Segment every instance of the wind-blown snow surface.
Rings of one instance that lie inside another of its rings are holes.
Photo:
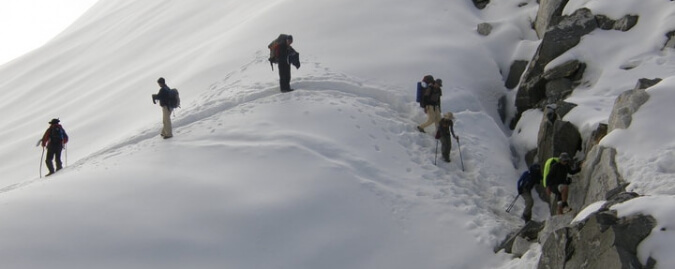
[[[536,1],[499,1],[480,12],[468,1],[317,1],[313,0],[195,1],[101,1],[74,24],[46,46],[0,68],[0,108],[1,188],[0,205],[0,258],[6,268],[533,268],[540,251],[536,243],[522,259],[491,252],[494,245],[519,224],[520,201],[511,215],[503,211],[515,193],[514,182],[524,167],[518,152],[532,147],[536,128],[523,122],[513,137],[499,119],[497,100],[504,95],[512,102],[514,95],[502,86],[512,60],[531,58],[537,43],[529,24],[537,9]],[[414,127],[425,119],[414,99],[414,84],[426,73],[444,79],[443,111],[454,111],[461,144],[453,143],[452,163],[435,163],[433,136],[417,132]],[[70,136],[68,167],[49,179],[38,179],[39,148],[33,147],[52,117],[60,117]],[[293,71],[293,93],[278,93],[277,74],[268,68],[266,45],[281,32],[295,35],[294,47],[301,53],[302,69]],[[162,140],[159,136],[161,110],[148,97],[157,91],[156,79],[161,76],[181,91],[183,107],[174,114],[174,139]],[[487,20],[495,25],[492,35],[483,38],[475,32],[476,24]],[[538,202],[535,219],[548,217]],[[540,112],[526,113],[534,121],[541,118]]]

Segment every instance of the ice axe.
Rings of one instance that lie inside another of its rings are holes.
[[[520,195],[519,193],[517,196],[515,196],[514,200],[510,203],[506,210],[507,213],[511,213],[510,212],[513,208],[515,203]]]
[[[457,137],[455,137],[458,144],[458,149],[460,157],[461,164],[463,173],[465,170],[464,166],[463,161],[461,150],[461,146],[459,140],[459,138]]]
[[[435,156],[434,161],[434,165],[437,165],[437,160],[438,146],[439,142],[440,141],[436,140],[437,144],[436,142]]]

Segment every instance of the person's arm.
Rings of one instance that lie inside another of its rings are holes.
[[[579,173],[581,170],[581,164],[575,164],[574,167],[570,167],[570,171],[568,172],[571,176],[572,175]]]
[[[69,138],[65,130],[66,129],[61,128],[61,129],[63,133],[63,144],[69,143],[68,142]]]
[[[450,130],[452,134],[452,135],[457,141],[459,138],[456,134],[455,136],[454,129],[454,121],[450,120]]]
[[[156,96],[160,103],[160,106],[166,106],[167,101],[169,93],[169,90],[167,86],[162,86]]]
[[[43,136],[41,144],[42,144],[42,147],[45,147],[47,144],[50,138],[50,132],[52,127],[50,126],[45,132]]]

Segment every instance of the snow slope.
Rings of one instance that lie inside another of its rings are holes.
[[[3,261],[13,268],[187,268],[397,268],[495,267],[508,256],[493,256],[491,246],[505,234],[504,217],[517,226],[517,217],[502,213],[511,191],[509,181],[515,174],[504,126],[497,121],[496,101],[504,92],[498,64],[491,57],[489,44],[474,53],[456,53],[483,41],[475,34],[476,14],[472,6],[433,1],[421,4],[404,1],[335,2],[321,1],[259,1],[248,3],[203,0],[186,2],[142,1],[102,1],[50,43],[0,69],[7,80],[2,82],[2,124],[3,172],[0,205]],[[434,139],[414,129],[425,117],[411,96],[415,82],[428,72],[446,81],[444,105],[456,113],[466,172],[462,172],[457,149],[452,152],[453,163],[434,165]],[[60,117],[70,136],[69,167],[50,179],[37,178],[40,148],[31,148],[52,117]],[[294,34],[304,65],[293,72],[295,93],[279,94],[276,76],[266,61],[266,44],[281,32]],[[164,141],[158,136],[160,109],[150,103],[149,95],[158,91],[155,81],[160,75],[181,91],[183,107],[174,114],[175,138]],[[482,78],[473,82],[461,79],[470,75]],[[401,20],[415,23],[398,27]],[[458,62],[476,64],[457,67]],[[297,9],[295,17],[286,15]]]
[[[320,1],[298,0],[215,1],[101,0],[82,17],[46,46],[0,67],[0,117],[0,175],[0,239],[0,255],[6,268],[517,268],[535,267],[539,250],[536,243],[522,259],[492,252],[492,247],[521,222],[516,214],[503,212],[515,193],[514,182],[524,167],[518,152],[531,146],[536,135],[531,123],[522,123],[513,135],[500,121],[497,109],[499,97],[515,98],[502,84],[512,60],[530,58],[537,44],[529,24],[537,10],[536,1],[504,0],[478,12],[469,1]],[[452,163],[435,163],[433,136],[417,132],[414,127],[425,119],[414,99],[414,84],[426,73],[444,80],[443,110],[454,112],[461,145],[453,143]],[[37,177],[40,148],[33,147],[52,117],[60,117],[71,138],[68,167],[49,179]],[[277,77],[266,60],[266,45],[281,32],[293,34],[304,66],[293,72],[293,93],[279,94]],[[155,80],[161,76],[181,91],[182,105],[173,118],[175,138],[163,141],[159,136],[161,111],[148,97],[158,90]],[[486,20],[496,25],[489,37],[476,34],[476,25]],[[535,219],[547,218],[544,206],[537,202]],[[535,121],[542,116],[533,111],[527,117]],[[523,210],[519,202],[513,212]]]

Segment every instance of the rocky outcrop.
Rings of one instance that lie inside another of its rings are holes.
[[[539,8],[537,14],[534,24],[534,28],[539,38],[543,38],[544,34],[551,25],[556,25],[560,20],[562,16],[562,12],[564,8],[569,0],[541,0],[539,4]]]
[[[652,216],[635,215],[619,218],[614,211],[608,210],[608,205],[624,201],[610,201],[597,212],[593,213],[589,217],[577,224],[570,224],[562,228],[554,230],[549,236],[545,237],[542,247],[542,254],[537,268],[642,268],[646,268],[637,257],[637,248],[640,242],[649,235],[656,225],[656,221]],[[618,195],[619,199],[630,199],[638,195]]]
[[[644,79],[639,82],[635,89],[624,92],[616,100],[608,122],[609,132],[618,128],[623,129],[628,128],[632,121],[632,115],[649,99],[649,95],[646,93],[645,89],[655,84],[653,80],[644,80]],[[658,83],[659,79],[656,83]]]
[[[548,106],[546,110],[547,116],[543,118],[539,128],[538,141],[538,150],[536,160],[541,163],[545,162],[548,158],[558,156],[563,152],[573,155],[576,152],[581,149],[582,138],[579,132],[573,124],[569,122],[560,120],[564,115],[559,114],[557,107]]]
[[[659,83],[662,79],[660,78],[651,79],[641,78],[643,79],[639,79],[637,84],[635,87],[635,89],[646,89],[651,87]]]
[[[636,87],[619,95],[606,125],[600,122],[585,144],[576,126],[561,119],[577,105],[563,102],[583,80],[586,64],[578,60],[558,61],[552,64],[557,58],[578,44],[583,36],[597,29],[628,32],[640,21],[638,16],[629,14],[617,19],[602,15],[595,15],[588,9],[582,8],[567,16],[562,16],[562,12],[569,0],[539,0],[540,6],[533,27],[542,40],[531,61],[517,63],[528,67],[522,73],[512,64],[505,86],[510,89],[518,87],[515,103],[517,110],[516,121],[520,118],[520,114],[528,109],[537,108],[544,110],[544,116],[540,124],[536,153],[531,152],[526,156],[527,162],[542,162],[563,152],[575,155],[579,150],[584,154],[582,172],[572,177],[568,202],[575,213],[598,201],[607,201],[603,207],[580,222],[571,224],[573,214],[554,215],[547,219],[538,233],[536,239],[542,246],[542,254],[537,268],[652,268],[656,262],[651,258],[644,264],[636,257],[637,247],[644,238],[648,236],[657,223],[652,216],[634,215],[620,218],[610,209],[612,205],[634,198],[637,194],[626,192],[627,183],[619,172],[616,161],[617,152],[615,148],[599,145],[602,138],[616,128],[628,128],[633,120],[632,116],[650,97],[645,89],[659,83],[660,79],[641,79]],[[501,246],[507,252],[519,257],[523,255],[534,241],[531,237],[522,236],[523,229],[511,234]],[[664,48],[675,48],[675,30],[666,34],[667,39]],[[556,205],[548,200],[554,213]],[[545,201],[553,198],[544,194]]]
[[[669,31],[671,32],[666,33],[666,36],[667,40],[664,46],[664,50],[666,48],[671,48],[671,49],[675,48],[675,30],[673,31]]]
[[[604,15],[597,15],[596,18],[599,28],[606,30],[616,30],[626,32],[633,28],[638,22],[639,16],[635,15],[627,15],[622,18],[618,20],[614,20]]]
[[[586,158],[580,176],[573,178],[577,181],[569,185],[570,193],[575,194],[569,196],[568,201],[571,208],[582,209],[595,202],[609,199],[613,193],[625,191],[626,183],[618,170],[615,158],[617,151],[613,148],[600,146],[596,146],[591,149]]]
[[[534,26],[535,30],[542,41],[527,69],[522,77],[516,98],[516,106],[518,110],[517,119],[521,113],[529,109],[537,107],[541,108],[548,104],[554,103],[565,99],[581,82],[586,65],[576,60],[569,61],[547,70],[544,68],[555,59],[578,44],[583,36],[598,28],[608,30],[629,31],[638,23],[639,17],[635,15],[627,15],[617,20],[612,19],[604,15],[594,15],[589,9],[583,8],[568,16],[560,16],[568,0],[542,0]],[[666,46],[675,47],[675,41],[671,41],[674,34],[670,33]]]
[[[595,202],[608,199],[612,194],[624,191],[627,184],[622,177],[618,170],[615,158],[617,151],[613,148],[598,145],[600,139],[607,133],[617,128],[624,129],[629,127],[632,121],[632,116],[649,98],[649,94],[644,90],[660,82],[660,79],[640,79],[634,90],[629,90],[621,94],[616,100],[608,121],[607,125],[600,124],[598,128],[591,138],[586,149],[587,153],[581,175],[576,183],[570,185],[570,192],[575,194],[570,197],[568,202],[572,208],[583,208]]]
[[[547,82],[545,88],[546,103],[551,104],[559,102],[565,99],[576,87],[581,79],[586,68],[586,64],[582,63],[577,60],[571,60],[544,72],[543,77]]]
[[[505,83],[505,87],[510,90],[510,89],[514,89],[518,84],[522,75],[527,67],[528,63],[528,61],[518,60],[512,63],[510,67],[508,75]]]
[[[585,156],[581,173],[573,177],[568,200],[569,206],[577,212],[599,201],[605,201],[602,207],[578,223],[571,223],[574,214],[554,215],[547,219],[537,236],[537,240],[542,246],[542,254],[537,268],[654,268],[657,261],[650,257],[643,265],[637,257],[637,247],[654,229],[656,222],[652,216],[633,215],[620,218],[610,209],[613,205],[624,202],[639,196],[638,194],[626,192],[627,183],[619,172],[616,160],[617,151],[613,148],[601,145],[599,141],[608,133],[617,128],[628,128],[632,120],[632,116],[649,98],[646,89],[660,82],[660,79],[640,79],[634,88],[618,96],[607,125],[600,123],[587,142],[584,150]],[[558,103],[546,106],[540,129],[536,161],[541,162],[549,157],[556,156],[561,152],[575,153],[581,143],[581,138],[576,128],[571,123],[561,120],[575,105],[558,101]],[[526,252],[534,241],[531,236],[522,236],[524,229],[511,234],[501,248],[520,257]],[[550,70],[544,75],[550,79],[572,76],[578,64],[572,61],[562,65],[558,70]],[[551,206],[551,212],[555,212],[553,197],[545,196]]]
[[[608,132],[608,125],[604,123],[599,123],[596,129],[591,134],[589,138],[585,143],[584,150],[583,152],[585,156],[587,156],[590,150],[594,147],[599,144],[600,140],[606,136]]]
[[[572,60],[564,63],[548,70],[544,72],[543,76],[545,80],[553,81],[558,79],[567,78],[571,80],[576,80],[580,79],[581,75],[585,69],[585,65],[577,60]]]
[[[484,36],[488,36],[491,32],[493,28],[491,24],[489,23],[479,23],[477,27],[477,31],[480,35]]]
[[[593,14],[587,9],[581,9],[568,16],[563,16],[558,24],[548,29],[533,59],[530,63],[521,83],[516,98],[516,104],[519,114],[530,108],[541,107],[546,104],[548,79],[544,78],[545,67],[553,60],[578,44],[583,36],[591,32],[597,28],[597,23]],[[548,87],[556,86],[565,88],[570,86],[563,84],[566,82],[558,82]],[[577,69],[575,69],[575,77],[580,77],[578,73],[580,65],[577,65]]]
[[[535,221],[529,221],[524,227],[517,231],[510,233],[506,238],[501,244],[494,248],[495,253],[503,250],[508,253],[516,254],[516,255],[520,256],[526,252],[529,248],[530,244],[538,239],[538,236],[544,227],[544,223],[539,222]]]
[[[476,7],[477,8],[482,10],[483,9],[490,3],[490,0],[472,0],[473,3]]]

